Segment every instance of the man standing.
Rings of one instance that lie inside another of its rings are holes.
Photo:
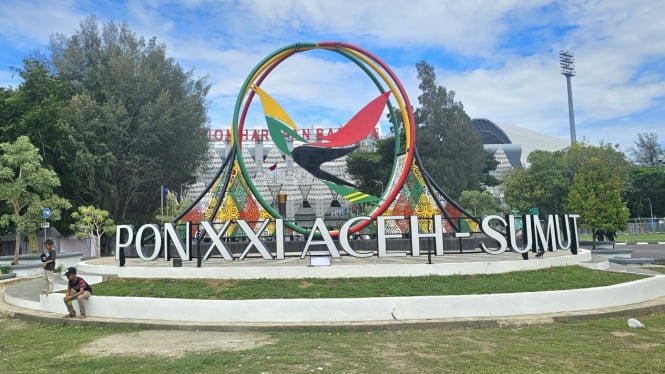
[[[72,304],[73,300],[78,300],[80,313],[79,319],[86,319],[86,303],[92,293],[92,288],[84,279],[77,276],[77,269],[70,266],[64,274],[68,280],[68,286],[65,294],[64,301],[69,313],[63,317],[68,318],[76,317],[76,312],[74,309]]]
[[[44,270],[45,287],[42,291],[42,293],[47,295],[53,292],[55,279],[54,271],[55,269],[56,251],[53,242],[50,238],[44,241],[45,254],[44,252],[41,257],[43,272]]]

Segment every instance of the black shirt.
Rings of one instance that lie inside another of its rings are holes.
[[[85,291],[90,291],[88,292],[92,293],[92,288],[83,278],[77,277],[73,280],[69,281],[68,286],[69,284],[69,288],[73,289],[77,292],[79,292],[81,288],[82,287],[83,287]]]
[[[51,270],[51,271],[55,270],[55,266],[56,252],[54,248],[51,248],[51,249],[47,251],[45,259],[45,261],[52,260],[54,260],[53,261],[46,264],[45,267],[46,270]]]

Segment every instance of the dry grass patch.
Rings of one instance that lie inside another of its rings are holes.
[[[183,357],[187,353],[193,352],[216,351],[237,351],[248,350],[274,343],[274,339],[270,335],[255,333],[194,331],[147,330],[136,332],[110,335],[94,340],[80,349],[80,353],[95,356],[129,355],[138,356],[157,356],[175,358]]]
[[[306,281],[303,281],[298,284],[298,288],[303,289],[308,288],[314,285],[310,282],[305,280]]]

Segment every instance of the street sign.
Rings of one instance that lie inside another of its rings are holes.
[[[50,227],[50,223],[49,222],[45,222],[41,224],[41,228],[44,228],[45,229]]]
[[[46,207],[44,208],[42,213],[41,218],[46,219],[50,218],[51,212],[50,208]]]

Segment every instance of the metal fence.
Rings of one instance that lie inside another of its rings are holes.
[[[621,233],[628,234],[635,234],[633,235],[656,233],[661,233],[665,232],[665,218],[652,218],[628,218],[628,226],[627,230]],[[581,228],[579,230],[579,234],[584,234],[591,235],[591,229]]]
[[[658,233],[665,232],[665,218],[630,218],[628,222],[628,226],[627,233],[638,234],[654,233]]]

